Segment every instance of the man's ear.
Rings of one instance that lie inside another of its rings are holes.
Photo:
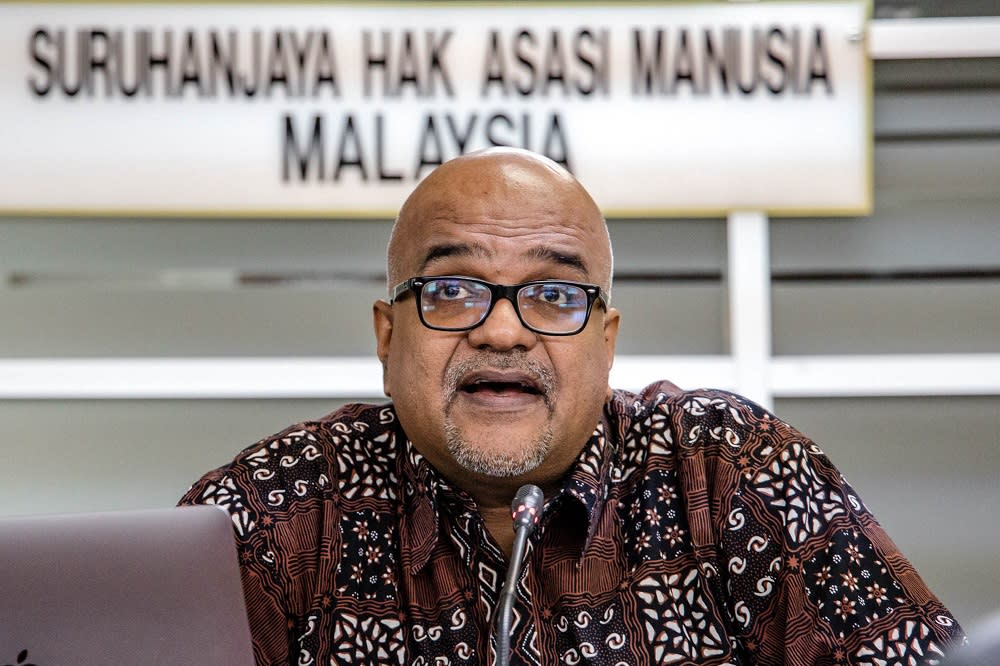
[[[620,312],[614,308],[608,308],[604,318],[604,340],[608,364],[608,370],[610,371],[614,360],[616,343],[620,320]],[[607,388],[606,401],[610,401],[613,394],[613,390],[609,383]]]
[[[620,320],[620,312],[615,308],[608,308],[605,314],[604,321],[604,340],[608,362],[608,370],[610,371],[614,360],[616,343]]]
[[[383,300],[376,300],[373,305],[373,323],[376,340],[376,353],[382,365],[383,373],[383,389],[385,394],[391,397],[387,371],[390,344],[393,328],[393,311],[391,305]]]

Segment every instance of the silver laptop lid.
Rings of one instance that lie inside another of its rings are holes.
[[[253,665],[252,650],[230,518],[219,507],[201,506],[138,511],[0,518],[0,664],[33,664],[37,666],[106,666],[111,663],[174,666],[198,664]]]

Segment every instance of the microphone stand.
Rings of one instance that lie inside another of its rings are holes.
[[[517,583],[523,566],[523,558],[528,538],[539,521],[544,498],[542,491],[536,486],[528,484],[519,489],[512,504],[513,527],[515,534],[507,575],[498,600],[495,626],[496,648],[496,666],[509,666],[510,658],[510,639],[513,610]]]

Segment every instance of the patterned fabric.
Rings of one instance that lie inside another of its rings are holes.
[[[562,493],[547,500],[541,523],[529,544],[515,602],[511,664],[628,665],[667,664],[803,664],[915,665],[939,663],[947,646],[962,640],[961,629],[888,538],[849,485],[814,443],[757,405],[725,392],[699,391],[672,394],[667,383],[650,385],[639,396],[616,390],[594,434],[567,475]],[[492,616],[508,562],[486,530],[471,498],[442,478],[412,446],[400,428],[392,406],[350,405],[320,420],[300,424],[246,449],[234,462],[201,478],[181,502],[224,505],[232,515],[258,664],[492,664]]]

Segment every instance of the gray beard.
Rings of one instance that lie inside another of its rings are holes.
[[[451,418],[451,410],[461,377],[470,371],[485,367],[505,369],[516,368],[529,373],[537,378],[544,401],[551,415],[554,409],[552,398],[556,384],[550,372],[539,364],[527,359],[523,353],[513,352],[505,353],[485,352],[474,359],[469,359],[449,368],[446,374],[446,405],[444,427],[445,442],[448,450],[458,464],[469,471],[487,476],[503,478],[523,475],[537,468],[546,458],[551,450],[554,436],[550,424],[536,435],[533,441],[528,442],[515,454],[502,454],[485,449],[467,441]]]
[[[516,477],[527,473],[538,467],[547,457],[552,447],[553,434],[550,426],[536,435],[535,439],[515,454],[500,454],[494,451],[488,451],[468,443],[448,416],[444,425],[445,439],[448,450],[459,465],[472,472],[493,477]]]

